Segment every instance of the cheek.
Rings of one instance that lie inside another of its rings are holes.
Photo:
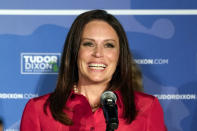
[[[82,66],[85,62],[86,64],[86,62],[90,56],[90,51],[87,50],[82,48],[82,49],[79,50],[78,54],[78,58],[77,62],[78,66]]]
[[[116,63],[118,62],[119,56],[119,52],[117,51],[113,51],[110,53],[108,53],[108,58],[109,58],[111,62]]]
[[[83,61],[84,57],[85,59],[86,53],[83,49],[82,49],[80,49],[78,53],[78,62]]]
[[[80,48],[80,49],[78,53],[78,58],[87,58],[87,56],[90,56],[91,52],[91,50],[89,49],[84,48]]]
[[[81,50],[79,50],[78,54],[77,63],[79,70],[80,70],[83,58],[83,54]]]

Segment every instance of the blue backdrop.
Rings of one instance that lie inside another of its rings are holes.
[[[18,131],[21,117],[26,102],[31,98],[45,94],[54,90],[56,83],[58,67],[61,53],[65,38],[70,27],[77,14],[65,13],[61,16],[60,12],[64,10],[77,11],[84,9],[112,9],[118,11],[122,9],[129,9],[131,11],[138,8],[142,13],[132,15],[125,12],[122,15],[114,13],[115,16],[120,20],[126,31],[135,60],[138,63],[143,74],[143,82],[145,92],[154,95],[158,97],[163,108],[165,117],[165,122],[169,131],[196,131],[197,129],[197,63],[197,29],[196,25],[197,21],[197,14],[190,15],[197,10],[190,11],[187,15],[182,15],[186,9],[197,9],[197,2],[194,0],[187,1],[183,0],[167,0],[163,1],[159,0],[124,0],[124,2],[120,0],[86,0],[84,1],[70,0],[65,1],[61,0],[56,0],[28,1],[24,0],[18,1],[6,0],[8,1],[0,1],[0,58],[1,62],[0,79],[0,117],[4,120],[5,131]],[[152,10],[154,13],[144,14],[147,12],[144,9],[151,12],[151,9],[165,9],[166,12],[170,9],[182,9],[177,11],[180,15],[175,15],[168,12],[164,15],[154,15],[161,10]],[[31,9],[32,12],[25,14],[26,11],[20,9]],[[54,10],[43,15],[40,11],[49,11]],[[59,14],[51,14],[58,10]],[[23,13],[16,13],[20,11]]]

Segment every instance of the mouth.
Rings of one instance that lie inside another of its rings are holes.
[[[95,70],[104,70],[107,66],[107,65],[99,63],[92,63],[88,64],[88,67]]]

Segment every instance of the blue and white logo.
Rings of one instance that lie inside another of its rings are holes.
[[[21,53],[21,74],[57,74],[58,72],[59,67],[60,63],[60,53]]]

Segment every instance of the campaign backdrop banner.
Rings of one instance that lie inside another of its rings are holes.
[[[75,0],[69,0],[65,1],[61,0],[56,1],[52,0],[32,1],[23,0],[19,1],[5,0],[7,1],[0,1],[0,58],[1,62],[0,79],[0,118],[4,121],[4,131],[18,131],[23,110],[26,104],[29,99],[43,95],[53,91],[56,87],[57,75],[60,63],[61,54],[66,36],[74,19],[81,13],[87,10],[96,9],[104,9],[116,16],[123,26],[127,34],[132,54],[143,75],[143,82],[144,92],[155,96],[159,99],[164,111],[165,123],[169,131],[197,131],[197,37],[197,1],[193,0],[188,1],[182,0],[175,1],[169,0],[162,1],[148,0],[93,0],[85,0],[81,1]]]

